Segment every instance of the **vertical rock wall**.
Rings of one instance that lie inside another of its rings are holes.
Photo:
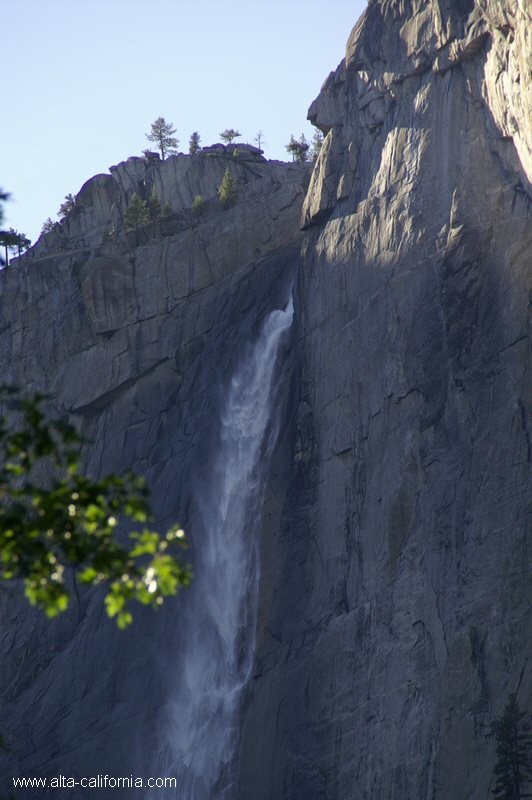
[[[0,273],[0,371],[4,381],[53,394],[47,410],[75,421],[92,444],[85,452],[85,467],[91,475],[131,468],[146,477],[158,527],[163,530],[177,521],[189,528],[198,509],[193,486],[217,451],[217,421],[226,382],[248,342],[257,336],[264,316],[272,309],[282,307],[299,258],[301,209],[310,170],[302,164],[262,163],[244,166],[220,157],[178,157],[152,167],[139,158],[89,182],[78,195],[76,209],[28,254]],[[155,778],[157,730],[164,720],[164,705],[176,682],[175,655],[180,647],[180,598],[169,599],[160,613],[134,608],[134,626],[122,632],[105,615],[100,591],[73,588],[73,600],[67,612],[51,622],[29,606],[19,585],[1,582],[0,591],[0,727],[10,751],[0,754],[0,794],[7,797],[13,788],[12,777],[75,778],[98,776]],[[150,180],[174,209],[171,219],[126,233],[118,225],[116,238],[102,243],[102,229],[111,228],[134,189],[150,191]],[[223,212],[215,192],[230,162],[240,192],[237,204]],[[80,786],[45,792],[40,788],[18,790],[16,797],[41,800],[43,796],[79,800]],[[192,218],[186,206],[193,193],[203,193],[207,206],[201,218]],[[92,790],[112,800],[129,796],[124,788]],[[123,182],[114,187],[116,173]]]
[[[304,206],[305,239],[296,295],[299,377],[293,397],[297,406],[285,468],[290,477],[278,537],[269,539],[271,549],[255,675],[245,704],[239,797],[349,800],[476,799],[488,797],[496,754],[490,725],[514,690],[523,709],[532,711],[531,447],[530,311],[532,226],[531,191],[531,8],[525,1],[372,0],[350,37],[345,60],[327,80],[308,117],[327,134]]]

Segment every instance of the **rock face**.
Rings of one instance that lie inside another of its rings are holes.
[[[256,336],[265,313],[284,304],[298,262],[301,243],[300,218],[310,168],[277,162],[254,164],[252,169],[230,163],[240,194],[234,207],[224,212],[215,195],[228,164],[227,157],[178,157],[153,165],[140,158],[117,166],[110,176],[96,176],[78,193],[75,210],[27,255],[0,273],[0,359],[3,381],[51,392],[50,413],[70,416],[93,443],[86,451],[86,469],[92,474],[131,467],[147,478],[156,515],[163,527],[177,520],[188,526],[195,513],[193,485],[212,456],[221,397],[226,381],[248,341]],[[18,586],[1,584],[0,728],[11,750],[2,757],[0,794],[7,796],[13,788],[12,778],[23,775],[39,777],[117,775],[152,775],[159,711],[175,678],[171,666],[178,641],[179,598],[167,604],[160,615],[139,610],[133,628],[123,633],[105,617],[99,597],[82,591],[67,613],[50,623],[27,605]],[[170,201],[174,212],[170,218],[127,233],[116,223],[117,237],[102,245],[102,230],[111,228],[134,191],[150,192],[154,183],[163,202]],[[191,217],[188,207],[199,192],[207,203],[200,218]],[[66,798],[79,798],[80,787],[60,789]],[[43,798],[43,788],[21,790],[26,797]],[[101,792],[104,797],[125,797],[123,788]]]
[[[209,458],[220,385],[264,311],[279,304],[299,257],[289,389],[284,420],[270,475],[263,514],[262,565],[255,669],[243,698],[233,797],[257,800],[482,800],[490,794],[495,756],[491,725],[513,690],[522,708],[532,711],[532,653],[530,521],[532,486],[530,342],[532,155],[531,9],[525,0],[371,0],[347,43],[346,58],[326,81],[308,116],[327,135],[306,194],[299,231],[305,167],[257,162],[237,165],[241,201],[229,212],[219,212],[214,195],[229,161],[223,156],[178,157],[161,163],[131,160],[86,184],[71,215],[17,265],[0,274],[2,314],[0,357],[6,379],[56,393],[55,409],[78,420],[93,442],[86,465],[95,472],[130,465],[147,475],[161,524],[194,515],[191,487]],[[131,631],[118,635],[91,592],[51,625],[23,605],[16,588],[3,585],[1,727],[11,745],[2,774],[100,774],[149,774],[148,758],[172,660],[177,599],[156,615],[141,610]],[[167,220],[101,245],[104,227],[116,227],[134,190],[147,198],[153,185],[175,213]],[[187,211],[196,193],[212,201],[198,222]]]
[[[348,41],[346,57],[310,108],[309,118],[327,134],[305,201],[303,221],[307,229],[295,298],[300,372],[293,463],[274,562],[276,579],[261,624],[256,670],[244,713],[239,797],[389,800],[395,798],[479,799],[489,796],[495,755],[490,723],[500,713],[510,691],[517,691],[521,707],[532,711],[530,532],[531,487],[530,266],[531,245],[531,9],[527,3],[462,0],[372,0]]]

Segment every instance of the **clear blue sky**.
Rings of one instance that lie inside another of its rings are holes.
[[[328,74],[342,60],[348,35],[366,5],[366,0],[0,0],[0,16],[3,34],[2,78],[3,122],[0,128],[0,186],[13,195],[5,206],[4,227],[13,227],[36,241],[45,218],[55,216],[66,193],[76,194],[86,180],[150,146],[144,135],[159,115],[175,125],[182,152],[188,152],[189,135],[197,129],[204,145],[219,141],[219,132],[228,127],[239,128],[243,141],[252,141],[259,129],[264,130],[266,158],[288,160],[285,146],[291,134],[312,137],[313,127],[306,120],[307,110]]]

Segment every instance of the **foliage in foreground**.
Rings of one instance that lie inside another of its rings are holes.
[[[0,416],[0,576],[4,579],[23,578],[25,593],[31,603],[40,606],[50,618],[67,608],[70,596],[63,577],[67,567],[73,567],[82,583],[88,585],[107,584],[105,603],[109,616],[116,616],[119,627],[125,627],[133,620],[126,603],[132,599],[156,607],[162,604],[163,597],[175,594],[180,587],[189,583],[191,575],[188,565],[167,552],[173,543],[186,547],[183,531],[176,525],[163,537],[146,527],[128,534],[133,544],[125,547],[113,537],[114,530],[122,517],[143,524],[152,518],[143,480],[130,471],[123,475],[109,474],[96,481],[81,473],[79,451],[82,439],[72,425],[62,420],[47,421],[41,409],[44,395],[23,396],[13,387],[0,387],[0,398],[9,412]]]
[[[530,732],[530,724],[525,722],[526,712],[521,712],[516,697],[516,693],[511,693],[501,716],[492,725],[497,744],[496,751],[498,758],[493,771],[497,781],[492,795],[500,800],[521,800],[532,796],[526,789],[532,780],[532,765],[531,761],[532,743],[532,736]]]

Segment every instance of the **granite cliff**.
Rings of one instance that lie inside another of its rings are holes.
[[[258,162],[238,167],[242,201],[228,213],[212,207],[194,228],[186,210],[193,196],[218,185],[228,160],[214,155],[195,165],[181,157],[156,165],[128,161],[109,176],[96,176],[81,192],[85,204],[22,261],[0,275],[2,314],[0,356],[6,379],[55,392],[57,411],[74,416],[94,442],[86,464],[94,470],[133,465],[153,484],[155,508],[162,523],[178,515],[185,525],[195,512],[189,489],[210,456],[210,426],[218,405],[217,387],[265,311],[279,305],[296,268],[295,309],[281,431],[271,467],[264,506],[255,666],[241,703],[240,738],[231,797],[258,800],[412,800],[478,800],[489,796],[495,755],[491,724],[514,690],[522,707],[532,712],[530,531],[532,454],[530,352],[532,152],[532,10],[525,0],[371,0],[347,43],[346,57],[326,81],[308,116],[327,135],[304,198],[305,168]],[[126,774],[142,762],[153,741],[157,707],[164,705],[176,600],[156,615],[141,612],[132,631],[118,636],[90,592],[61,619],[49,624],[25,607],[14,587],[2,586],[2,724],[12,745],[5,773],[102,772]],[[153,181],[176,211],[168,222],[102,246],[103,228],[122,213],[129,192],[150,190]]]
[[[88,181],[77,195],[75,208],[25,256],[0,273],[1,357],[3,380],[53,394],[49,412],[70,417],[93,444],[85,452],[86,469],[93,474],[132,467],[147,478],[156,515],[163,525],[179,518],[189,529],[198,511],[193,489],[213,457],[224,382],[268,311],[286,302],[301,246],[300,215],[310,172],[308,165],[248,160],[217,154],[173,157],[163,162],[135,157]],[[11,776],[127,774],[153,775],[153,756],[160,711],[175,680],[171,667],[178,644],[179,601],[169,602],[160,615],[140,610],[133,630],[121,634],[103,612],[100,599],[82,591],[66,614],[50,623],[28,606],[17,586],[1,585],[1,727],[11,751],[2,757],[2,793],[12,789]],[[129,232],[120,221],[134,191],[148,198],[154,184],[163,203],[171,202],[172,215]],[[224,212],[215,194],[229,163],[240,193],[234,206]],[[198,193],[206,200],[204,213],[194,218],[189,208]],[[67,797],[79,797],[79,789],[64,788]],[[109,242],[104,230],[116,232]]]

